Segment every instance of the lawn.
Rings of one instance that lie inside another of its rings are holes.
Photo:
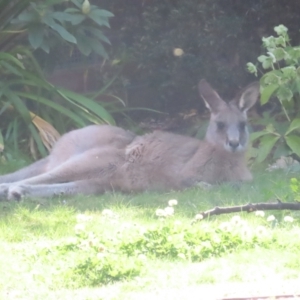
[[[26,199],[19,202],[0,202],[0,268],[2,272],[0,279],[0,299],[164,299],[216,299],[228,295],[242,295],[296,293],[300,294],[300,271],[300,241],[299,212],[281,211],[266,211],[264,216],[245,213],[216,216],[191,224],[197,213],[217,206],[224,206],[268,201],[278,199],[285,201],[293,201],[295,196],[290,187],[290,176],[280,171],[274,173],[254,172],[255,180],[238,188],[227,185],[218,186],[210,190],[203,190],[195,188],[181,192],[153,193],[126,195],[114,193],[97,196],[78,196],[74,198],[44,199]],[[174,207],[174,214],[167,217],[158,217],[155,212],[166,207],[170,199],[175,199],[179,202]]]

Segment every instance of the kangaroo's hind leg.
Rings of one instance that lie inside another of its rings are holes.
[[[70,158],[70,159],[50,170],[37,176],[16,182],[16,184],[27,184],[31,185],[63,183],[87,179],[93,179],[105,177],[115,172],[120,163],[125,161],[124,151],[108,147],[106,148],[92,149],[83,153]]]
[[[34,163],[15,172],[8,174],[0,176],[0,184],[7,183],[11,183],[23,180],[25,180],[32,177],[37,176],[45,172],[46,172],[47,166],[49,159],[48,157],[45,158],[40,160]]]
[[[8,188],[5,199],[8,200],[15,200],[20,201],[23,197],[30,198],[50,198],[58,196],[69,196],[82,194],[83,195],[94,195],[106,192],[113,189],[113,186],[110,185],[109,178],[93,179],[82,180],[64,183],[52,184],[28,185],[24,184],[18,185],[12,185]]]
[[[109,148],[93,149],[73,157],[56,167],[48,171],[37,176],[9,184],[4,184],[0,185],[0,199],[4,199],[9,198],[9,191],[13,189],[18,194],[18,187],[20,187],[21,195],[23,190],[26,195],[26,187],[41,186],[41,188],[37,187],[39,190],[45,187],[46,191],[51,185],[70,183],[70,185],[60,186],[58,185],[57,188],[63,187],[64,188],[72,187],[72,182],[82,181],[86,180],[93,182],[92,180],[99,180],[102,189],[110,189],[110,181],[113,175],[121,164],[125,162],[125,156],[124,151],[108,147]],[[79,188],[76,184],[74,191],[75,191]],[[83,189],[82,184],[79,184],[80,188]]]

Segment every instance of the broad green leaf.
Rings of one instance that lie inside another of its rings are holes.
[[[300,127],[300,120],[299,118],[295,118],[291,123],[288,129],[285,134],[285,135],[289,135],[288,134],[296,129],[299,129]]]
[[[69,109],[68,109],[61,105],[43,97],[34,94],[21,92],[16,93],[21,97],[28,99],[30,99],[49,107],[53,108],[54,109],[58,112],[68,117],[74,121],[80,126],[84,126],[85,124],[81,118],[80,118],[74,113]]]
[[[280,140],[281,141],[277,143],[276,148],[273,155],[273,159],[275,160],[281,157],[281,156],[285,156],[285,157],[290,155],[291,154],[291,150],[290,149],[285,142]]]
[[[79,35],[76,35],[77,42],[77,46],[80,51],[85,55],[88,56],[92,51],[92,49],[89,43],[89,41],[90,39],[82,34],[77,34]]]
[[[25,10],[27,11],[23,11],[17,18],[12,21],[12,24],[23,23],[23,22],[28,23],[32,23],[36,21],[37,21],[38,17],[39,17],[38,13],[34,10]]]
[[[264,82],[267,86],[270,85],[279,85],[280,81],[280,77],[275,74],[275,72],[271,71],[272,72],[268,72],[263,78]]]
[[[273,59],[270,57],[267,58],[267,59],[262,62],[262,66],[264,69],[268,69],[272,67],[273,65]]]
[[[7,62],[5,61],[0,61],[0,65],[1,65],[7,69],[8,71],[17,76],[22,76],[21,72],[18,70],[13,66]]]
[[[275,135],[271,135],[272,134],[264,136],[263,136],[260,141],[259,150],[257,157],[257,162],[261,162],[265,160],[272,150],[274,146],[279,139],[280,137]]]
[[[101,30],[88,26],[84,27],[95,36],[101,40],[109,44],[111,44],[107,37],[103,34]]]
[[[274,30],[277,34],[277,35],[281,36],[285,36],[287,34],[288,30],[288,28],[283,25],[277,25],[279,26],[275,26],[274,29]]]
[[[51,28],[55,31],[65,40],[69,42],[77,44],[76,43],[76,38],[71,34],[63,27],[56,22],[55,21],[50,14],[46,14],[43,18],[42,21]]]
[[[31,134],[37,145],[37,147],[41,155],[44,157],[48,154],[47,153],[46,149],[38,132],[38,131],[35,126],[31,123],[27,125],[29,126],[28,127],[31,133]]]
[[[108,18],[111,17],[115,17],[113,16],[115,15],[110,12],[106,10],[94,8],[94,6],[91,8],[93,8],[92,13],[93,11],[93,15],[98,16],[99,20],[100,19],[104,17]]]
[[[262,105],[266,104],[269,100],[270,98],[275,92],[278,88],[280,86],[276,85],[270,85],[268,86],[263,88],[263,90],[261,92],[261,96],[260,101]]]
[[[57,20],[61,22],[62,23],[66,21],[71,22],[73,26],[74,25],[77,25],[81,23],[86,17],[84,15],[80,14],[71,14],[64,12],[54,12],[53,14],[52,12],[52,17]]]
[[[25,102],[21,99],[20,99],[18,95],[12,91],[7,90],[6,89],[5,94],[14,107],[18,112],[26,123],[29,124],[31,121],[31,117],[28,109],[24,103]]]
[[[29,33],[28,38],[31,45],[34,49],[36,49],[40,47],[43,42],[44,29],[43,26],[38,25],[40,26],[35,25],[30,28],[29,29]]]
[[[265,131],[260,131],[258,132],[254,132],[250,134],[250,141],[253,142],[259,138],[265,135],[270,134],[269,132]]]
[[[300,137],[295,135],[287,135],[289,136],[285,136],[285,139],[287,144],[294,153],[300,157]]]
[[[100,55],[106,59],[108,59],[109,58],[102,44],[102,43],[95,39],[90,39],[90,42],[89,43],[92,48],[94,51],[96,53]]]
[[[63,27],[60,25],[56,23],[51,26],[52,29],[59,33],[62,38],[67,41],[72,43],[76,44],[76,41],[77,42],[75,37],[71,34]]]
[[[250,63],[247,63],[247,67],[248,71],[256,76],[257,76],[257,70],[256,66],[252,63],[248,62]]]
[[[281,68],[281,70],[284,76],[291,78],[295,78],[296,76],[296,70],[295,66],[287,66],[289,67],[285,67]]]
[[[24,66],[22,62],[18,59],[12,55],[8,53],[2,52],[0,52],[0,61],[3,60],[9,60],[16,64],[19,67],[23,69],[24,69]]]
[[[273,54],[275,55],[277,61],[279,61],[285,58],[287,58],[288,54],[281,48],[277,48],[273,50]]]
[[[263,63],[268,57],[264,55],[262,55],[257,58],[259,62]]]
[[[94,11],[93,9],[88,15],[94,22],[101,26],[105,26],[109,28],[110,26],[107,18],[103,17],[99,17]]]
[[[292,99],[293,95],[292,91],[287,87],[285,86],[280,86],[277,91],[276,94],[278,98],[281,102],[284,101],[290,101]]]
[[[71,91],[61,88],[57,88],[57,90],[60,94],[60,95],[66,99],[72,100],[76,102],[87,109],[92,113],[94,114],[103,120],[107,123],[111,124],[115,124],[115,122],[111,115],[100,105],[92,100],[82,95],[77,94]]]
[[[70,13],[79,13],[82,11],[76,8],[68,8],[63,12]]]

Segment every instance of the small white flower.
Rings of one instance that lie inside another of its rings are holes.
[[[265,236],[267,234],[267,230],[265,226],[258,226],[256,229],[256,235],[259,236]]]
[[[259,217],[264,217],[265,215],[264,211],[257,211],[256,210],[255,215]]]
[[[143,254],[139,254],[138,257],[138,259],[143,261],[147,260],[147,256]]]
[[[203,215],[201,214],[197,214],[195,217],[196,220],[202,220],[203,219]]]
[[[161,209],[157,209],[156,212],[156,216],[161,217],[165,217],[166,215],[166,214],[165,210]]]
[[[108,209],[104,209],[102,212],[102,215],[106,217],[113,217],[114,215],[113,211]]]
[[[168,201],[168,205],[170,206],[174,206],[178,204],[178,201],[176,199],[172,199]]]
[[[220,224],[219,228],[224,231],[231,231],[232,227],[232,225],[228,222],[224,222]]]
[[[250,227],[246,226],[244,226],[241,231],[241,234],[244,239],[248,239],[251,238],[252,234],[252,231]]]
[[[74,228],[76,234],[77,232],[77,234],[85,230],[85,225],[81,223],[77,224],[76,224]]]
[[[269,217],[268,215],[267,221],[270,222],[274,221],[276,219],[274,215],[270,215]]]
[[[92,217],[90,216],[88,216],[84,214],[78,214],[76,217],[78,223],[82,222],[86,222],[92,219]]]
[[[174,213],[174,208],[169,206],[164,209],[166,216],[172,216]]]
[[[175,222],[174,220],[174,225],[177,226],[181,226],[182,224],[182,222],[178,220],[176,220]]]
[[[230,221],[230,223],[236,226],[241,224],[241,217],[238,215],[234,216],[233,216]]]
[[[286,222],[288,222],[292,223],[294,221],[293,217],[289,216],[285,216],[283,220]]]

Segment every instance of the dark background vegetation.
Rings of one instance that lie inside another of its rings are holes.
[[[274,35],[274,26],[282,24],[289,28],[290,37],[295,45],[299,44],[299,32],[300,2],[287,0],[255,0],[251,1],[229,0],[129,0],[93,0],[94,3],[114,13],[115,17],[111,19],[111,28],[106,32],[112,43],[110,51],[111,58],[119,59],[123,67],[120,77],[115,86],[118,85],[120,96],[127,100],[129,106],[149,107],[168,112],[176,112],[192,108],[203,109],[203,103],[199,99],[196,87],[199,80],[205,78],[226,98],[232,97],[237,89],[256,79],[253,75],[248,73],[246,69],[246,62],[255,62],[262,51],[262,37]],[[177,57],[173,54],[174,47],[184,50],[184,55]]]

